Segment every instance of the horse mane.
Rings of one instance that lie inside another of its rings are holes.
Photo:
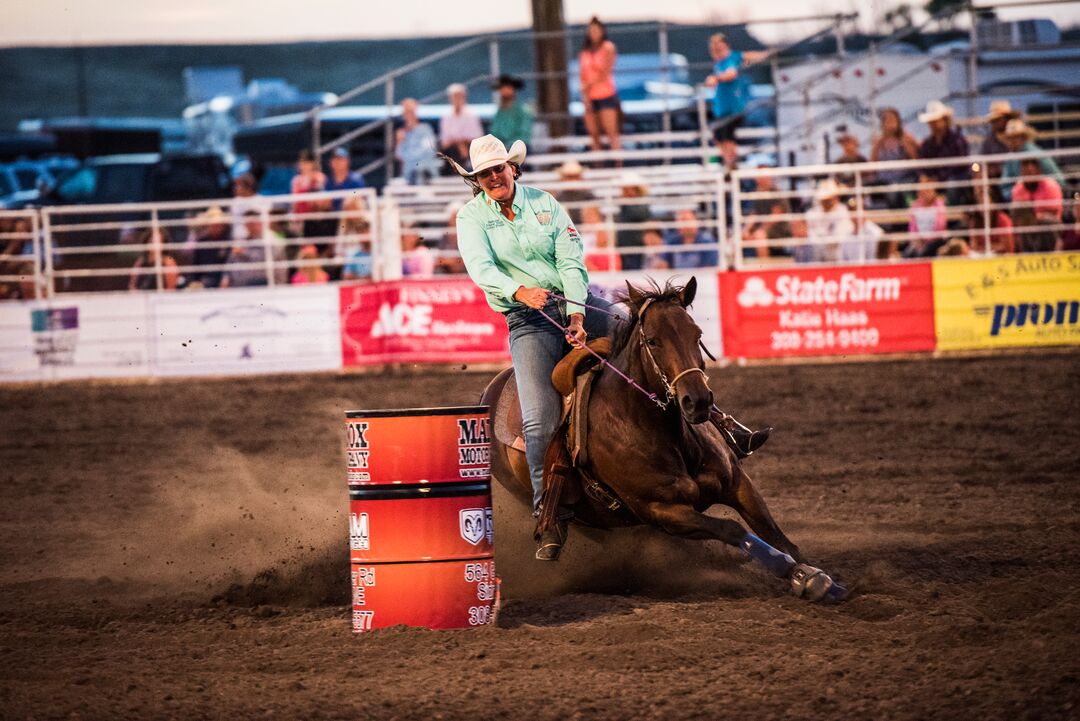
[[[673,301],[681,303],[681,295],[685,286],[673,284],[670,279],[662,286],[655,280],[647,277],[647,286],[643,288],[635,285],[635,289],[641,294],[637,305],[630,299],[628,291],[621,291],[615,295],[615,302],[625,305],[630,312],[631,322],[626,323],[620,322],[615,323],[611,336],[612,345],[611,352],[611,357],[617,357],[630,343],[637,328],[637,316],[639,308],[647,301],[660,302],[666,302]]]

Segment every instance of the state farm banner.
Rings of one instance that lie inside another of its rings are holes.
[[[930,262],[868,266],[821,267],[754,271],[734,271],[720,274],[721,321],[724,353],[729,358],[753,358],[931,351],[935,348],[933,290]]]
[[[943,350],[1073,344],[1080,343],[1080,253],[1015,254],[989,259],[941,259],[933,261],[933,273],[938,349]]]
[[[487,306],[483,292],[467,279],[409,280],[341,286],[339,298],[343,364],[347,367],[368,364],[442,362],[493,362],[509,360],[508,335],[504,317]]]

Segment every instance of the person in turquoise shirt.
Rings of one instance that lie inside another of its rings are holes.
[[[445,158],[473,189],[474,197],[457,212],[456,223],[459,250],[470,278],[482,289],[491,308],[505,316],[509,332],[509,343],[522,413],[526,453],[533,490],[533,515],[538,514],[543,485],[544,455],[561,418],[562,400],[550,381],[555,364],[574,346],[580,346],[592,337],[608,335],[611,316],[573,303],[583,303],[614,312],[612,304],[588,293],[588,275],[583,259],[582,240],[566,211],[550,193],[517,183],[527,147],[518,139],[508,151],[502,141],[490,134],[473,140],[470,147],[471,173],[449,158]],[[567,530],[563,523],[538,538],[537,560],[557,561]],[[551,297],[552,290],[573,302],[564,304]],[[540,311],[564,325],[565,331],[551,323]]]
[[[491,134],[508,146],[519,139],[527,144],[531,141],[533,121],[533,113],[522,103],[518,102],[517,93],[524,87],[524,83],[520,78],[507,74],[501,74],[493,85],[499,96],[499,106],[493,118],[490,129]]]

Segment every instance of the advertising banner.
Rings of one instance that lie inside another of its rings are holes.
[[[697,279],[697,293],[690,309],[691,315],[702,330],[702,341],[708,349],[718,357],[723,353],[721,338],[719,293],[716,274],[711,271],[700,271],[696,273],[690,270],[671,271],[656,270],[645,272],[598,272],[590,273],[590,292],[613,301],[618,294],[625,294],[627,280],[641,288],[650,288],[650,278],[662,286],[669,281],[680,286],[685,285],[693,275]]]
[[[1080,343],[1080,253],[1058,253],[1054,254],[1025,254],[981,260],[934,260],[933,268],[935,316],[939,350],[1070,344]]]
[[[69,294],[49,300],[18,302],[0,306],[0,380],[55,380],[100,377],[123,377],[148,375],[150,343],[145,297],[125,294]]]
[[[234,374],[333,370],[341,368],[336,286],[303,286],[274,288],[239,288],[211,292],[178,294],[166,293],[149,295],[154,329],[154,373],[160,375]]]
[[[488,306],[482,291],[467,279],[411,280],[340,286],[341,357],[345,366],[388,363],[460,362],[495,362],[509,360],[508,335],[504,317]]]
[[[720,274],[720,308],[725,356],[736,358],[843,355],[927,351],[934,350],[934,319],[931,268],[929,263],[867,266],[820,267],[754,271],[733,271]]]

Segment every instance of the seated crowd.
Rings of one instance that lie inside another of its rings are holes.
[[[798,192],[778,193],[775,177],[762,172],[749,190],[757,194],[745,204],[747,255],[761,257],[790,255],[798,262],[849,262],[878,259],[929,257],[940,255],[1000,254],[1080,249],[1080,193],[1072,193],[1071,209],[1065,202],[1068,184],[1057,163],[1034,142],[1037,134],[1006,101],[993,101],[987,121],[987,132],[976,156],[1029,152],[1033,157],[981,164],[954,123],[951,109],[935,100],[918,117],[931,131],[921,143],[904,130],[899,112],[889,107],[880,112],[881,128],[870,149],[870,161],[921,160],[954,160],[918,168],[889,168],[855,173],[839,172],[818,182],[810,205],[802,207]],[[843,154],[834,163],[864,163],[857,138],[845,132],[838,140]]]

